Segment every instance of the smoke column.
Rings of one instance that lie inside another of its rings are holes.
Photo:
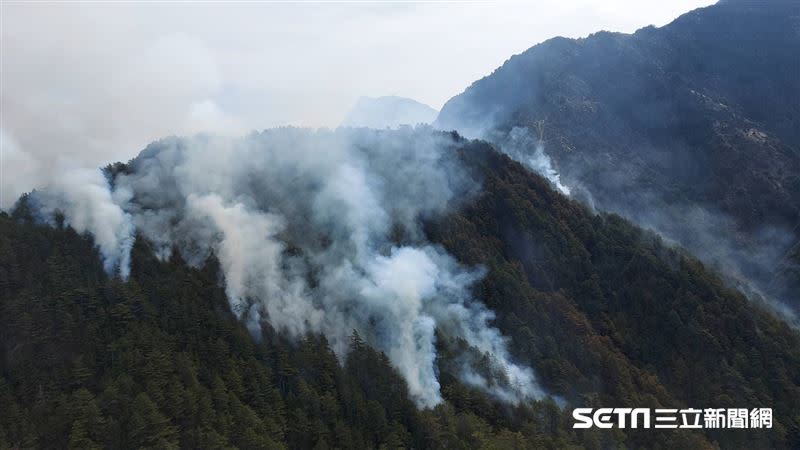
[[[219,259],[231,308],[257,337],[263,320],[281,332],[298,338],[309,332],[324,334],[339,357],[345,356],[353,329],[369,343],[386,354],[407,381],[410,393],[419,407],[432,407],[442,401],[436,370],[436,334],[463,339],[477,355],[490,355],[492,375],[477,370],[474,356],[462,355],[457,375],[463,382],[511,403],[543,397],[530,368],[513,363],[508,353],[506,339],[490,324],[495,316],[470,294],[472,285],[482,277],[482,270],[463,267],[440,247],[427,242],[421,223],[446,213],[480,188],[457,159],[455,137],[424,127],[393,130],[346,129],[314,131],[290,128],[274,129],[235,140],[204,136],[165,139],[152,144],[113,178],[113,191],[98,176],[71,179],[40,194],[44,216],[61,208],[70,225],[94,235],[109,270],[127,276],[131,238],[134,229],[152,244],[160,258],[167,258],[174,247],[190,265],[201,266],[212,253]]]
[[[513,127],[504,138],[499,139],[499,149],[515,160],[525,165],[532,170],[546,178],[559,191],[565,195],[570,195],[570,189],[566,185],[562,183],[558,172],[555,168],[550,157],[545,153],[544,146],[544,142],[542,138],[534,138],[529,132],[528,128],[522,127]]]
[[[31,200],[41,219],[52,224],[55,212],[63,213],[65,223],[80,233],[90,233],[103,256],[105,270],[110,273],[118,273],[124,280],[129,276],[130,252],[133,242],[133,227],[130,216],[114,201],[107,179],[99,169],[70,169],[61,176],[56,178],[42,191],[34,191],[31,195]]]
[[[479,126],[473,127],[461,127],[457,129],[458,133],[471,139],[480,139],[492,143],[501,152],[547,179],[553,187],[563,194],[569,196],[571,192],[570,188],[562,182],[559,173],[550,157],[545,151],[545,143],[543,137],[543,129],[538,130],[539,136],[533,136],[528,127],[516,126],[505,132],[495,125],[491,116]],[[435,123],[436,127],[441,127],[442,123]]]

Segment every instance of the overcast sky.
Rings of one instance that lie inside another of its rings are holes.
[[[29,3],[2,0],[2,86],[0,135],[2,143],[2,171],[0,207],[8,207],[19,194],[45,182],[69,166],[97,166],[132,157],[149,142],[162,136],[203,131],[236,134],[283,124],[335,127],[359,96],[399,95],[412,98],[439,109],[448,98],[463,91],[471,82],[486,75],[512,55],[553,36],[581,37],[601,29],[629,32],[650,24],[664,25],[682,13],[714,2],[706,0],[534,0],[522,3],[498,2],[469,3],[461,2],[194,3],[156,2],[144,3],[83,2]]]

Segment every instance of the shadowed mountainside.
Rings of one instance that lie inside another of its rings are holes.
[[[522,127],[544,143],[545,150],[575,197],[601,210],[614,211],[681,244],[725,273],[734,284],[751,294],[779,300],[797,311],[800,283],[800,56],[800,2],[781,0],[766,2],[729,0],[687,13],[662,28],[646,27],[633,34],[600,32],[583,39],[553,38],[509,59],[505,64],[446,103],[435,124],[442,129],[454,129],[499,143],[515,127]]]

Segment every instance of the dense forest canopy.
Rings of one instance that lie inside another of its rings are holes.
[[[43,447],[266,448],[545,448],[629,446],[663,448],[711,448],[715,445],[790,448],[800,442],[800,335],[788,326],[726,286],[698,261],[616,216],[593,213],[554,190],[549,183],[484,143],[451,136],[453,156],[481,187],[464,204],[446,214],[424,220],[419,231],[433,245],[439,245],[465,266],[483,266],[486,274],[470,289],[497,315],[491,324],[510,338],[509,358],[533,368],[549,396],[511,404],[461,380],[459,370],[470,343],[437,330],[436,364],[443,402],[432,408],[418,408],[409,392],[407,381],[385,353],[376,350],[357,332],[349,331],[346,358],[339,358],[324,335],[312,332],[292,338],[262,320],[258,336],[231,309],[219,258],[211,252],[200,264],[188,264],[178,250],[159,260],[155,244],[139,233],[135,238],[127,282],[104,271],[102,255],[89,234],[79,234],[58,217],[53,226],[37,223],[28,198],[22,198],[13,214],[0,216],[1,371],[0,392],[6,413],[0,417],[0,447]],[[572,430],[571,406],[774,407],[775,427],[758,431],[720,431]],[[491,373],[493,361],[476,359],[475,370]],[[124,173],[131,168],[122,164],[109,169],[110,175]],[[398,231],[392,240],[409,239]]]
[[[516,56],[445,105],[435,125],[381,130],[347,127],[327,131],[280,127],[237,138],[203,135],[164,138],[149,145],[135,159],[96,170],[71,169],[0,213],[0,448],[306,448],[323,449],[800,448],[800,332],[796,318],[800,280],[800,50],[800,9],[795,1],[728,0],[684,15],[663,28],[648,27],[631,34],[601,32],[579,40],[555,38]],[[573,429],[573,407],[692,408],[773,408],[773,427],[763,429]],[[401,98],[383,98],[376,105],[399,102],[420,111]]]

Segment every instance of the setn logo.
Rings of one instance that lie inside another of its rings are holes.
[[[650,408],[599,408],[592,414],[593,408],[576,408],[573,412],[573,417],[577,422],[572,426],[579,429],[595,427],[602,428],[613,428],[615,424],[620,428],[638,428],[640,421],[643,422],[643,428],[650,428]]]
[[[763,428],[772,428],[773,424],[772,408],[707,408],[703,409],[693,408],[676,409],[672,408],[657,408],[653,410],[648,408],[574,408],[572,417],[577,421],[573,425],[573,429],[585,429],[595,427],[606,429],[617,427],[622,429],[627,428],[651,428],[651,417],[655,428],[706,428],[710,429],[723,428],[748,428],[752,429]]]

